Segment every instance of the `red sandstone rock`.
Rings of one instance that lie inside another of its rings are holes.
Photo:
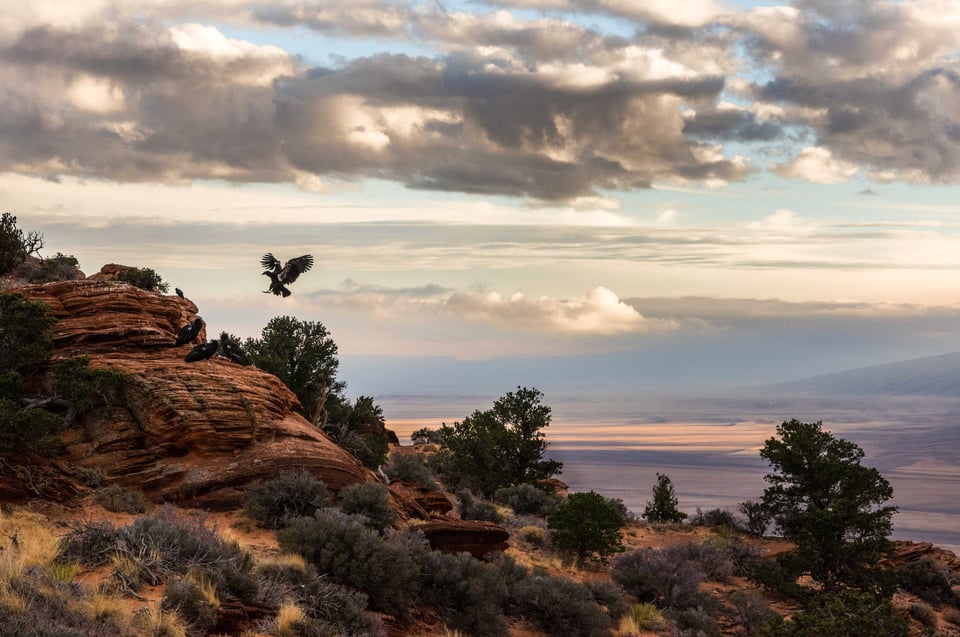
[[[100,471],[111,482],[141,489],[149,499],[213,508],[238,506],[245,484],[273,477],[285,468],[307,468],[333,489],[376,479],[368,469],[300,415],[298,399],[275,376],[251,366],[240,366],[218,356],[195,364],[182,360],[191,346],[171,347],[181,326],[197,316],[197,308],[190,300],[149,292],[121,282],[91,280],[59,282],[20,289],[31,298],[45,302],[59,322],[53,327],[54,359],[80,355],[89,356],[91,367],[121,371],[127,379],[121,404],[91,411],[64,435],[67,452],[61,464]],[[39,495],[59,500],[70,493],[58,480],[70,478],[54,466],[38,467],[29,477],[0,469],[0,497],[6,500],[21,500]]]
[[[494,523],[481,521],[449,519],[435,519],[417,527],[424,535],[433,549],[449,553],[467,552],[476,557],[480,558],[491,553],[505,550],[508,546],[509,533],[502,527]]]

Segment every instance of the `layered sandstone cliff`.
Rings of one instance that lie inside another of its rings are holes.
[[[127,379],[120,402],[85,413],[64,435],[66,454],[44,467],[7,466],[0,476],[0,498],[13,501],[39,496],[63,499],[82,488],[77,477],[98,470],[108,482],[141,489],[149,499],[214,508],[239,505],[244,485],[274,476],[285,468],[305,467],[336,491],[348,484],[376,480],[369,470],[300,415],[298,398],[276,377],[253,366],[241,366],[219,356],[193,364],[183,361],[192,344],[173,347],[180,328],[198,316],[198,307],[188,299],[146,291],[110,278],[107,266],[99,277],[23,287],[19,291],[46,304],[57,322],[53,329],[54,360],[81,355],[89,357],[91,367],[121,371]],[[203,330],[197,339],[202,343],[207,336]]]

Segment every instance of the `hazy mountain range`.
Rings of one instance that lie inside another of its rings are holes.
[[[946,354],[926,357],[814,376],[802,380],[780,383],[769,386],[775,390],[816,394],[885,395],[903,396],[910,395],[952,397],[960,397],[960,351]]]

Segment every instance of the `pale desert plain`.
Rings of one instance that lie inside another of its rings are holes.
[[[751,398],[750,392],[740,389],[692,398],[666,394],[546,395],[544,402],[552,407],[552,423],[544,431],[548,445],[546,456],[564,463],[560,477],[574,492],[591,490],[622,501],[634,514],[641,515],[659,472],[668,475],[675,487],[681,509],[689,514],[719,508],[735,512],[740,502],[759,499],[766,485],[764,477],[771,469],[759,456],[759,450],[783,420],[822,421],[825,430],[856,443],[864,450],[863,464],[877,468],[895,489],[892,504],[898,507],[892,538],[928,542],[960,554],[960,461],[957,443],[960,438],[960,400],[928,397],[818,397],[797,394]],[[377,396],[388,423],[404,444],[411,444],[410,433],[424,426],[432,429],[461,420],[476,410],[488,409],[497,397],[464,395]]]

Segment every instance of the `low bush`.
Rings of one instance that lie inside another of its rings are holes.
[[[744,527],[747,533],[754,536],[764,536],[772,520],[772,515],[761,502],[753,501],[746,501],[739,504],[738,509],[745,517]]]
[[[60,541],[58,559],[77,562],[92,567],[113,563],[122,588],[135,590],[143,583],[158,584],[162,578],[181,577],[190,572],[203,576],[218,589],[249,601],[256,593],[256,582],[251,578],[252,558],[234,542],[225,542],[219,535],[215,527],[207,525],[203,515],[192,518],[176,515],[171,507],[162,507],[154,515],[138,518],[126,527],[116,528],[107,523],[82,523],[73,527]]]
[[[364,516],[350,515],[336,509],[322,509],[312,518],[296,518],[277,533],[280,546],[285,551],[299,553],[321,573],[329,575],[333,581],[352,587],[368,595],[372,608],[389,614],[406,615],[419,595],[421,578],[420,565],[424,553],[429,550],[425,540],[418,534],[407,532],[388,532],[383,536],[366,526]]]
[[[518,515],[535,515],[541,517],[547,517],[555,511],[562,501],[559,496],[545,491],[528,482],[519,485],[497,489],[494,495],[494,501],[508,506]]]
[[[110,512],[135,514],[145,512],[147,508],[147,501],[141,491],[124,488],[120,485],[115,483],[98,489],[94,492],[94,501]]]
[[[949,571],[932,559],[925,557],[912,562],[897,570],[896,575],[898,585],[905,590],[916,595],[925,602],[936,605],[951,604],[956,605],[960,600],[953,588],[954,581]]]
[[[244,497],[244,511],[262,526],[273,529],[278,529],[285,525],[289,519],[312,516],[318,510],[332,505],[333,498],[325,484],[318,478],[303,469],[282,472],[274,479],[249,487]]]
[[[542,547],[546,545],[548,541],[548,535],[546,529],[540,526],[534,525],[527,525],[520,528],[517,532],[517,534],[521,540],[530,544],[536,547]]]
[[[691,519],[690,524],[698,526],[704,526],[712,528],[726,528],[739,531],[744,529],[743,525],[737,517],[731,512],[725,509],[716,508],[704,512],[698,507],[695,514]]]
[[[665,617],[669,620],[673,627],[671,634],[677,637],[719,637],[720,633],[717,623],[710,613],[704,608],[700,606],[687,608],[672,608],[665,611]]]
[[[647,548],[630,552],[616,559],[611,570],[611,578],[641,602],[654,603],[662,608],[684,609],[699,606],[702,602],[703,596],[699,590],[699,586],[704,576],[697,564],[674,553]]]
[[[624,597],[624,590],[617,584],[609,580],[599,580],[586,583],[591,591],[596,602],[611,618],[618,619],[629,612],[629,606]]]
[[[185,577],[171,579],[166,586],[161,601],[161,609],[168,611],[174,611],[187,622],[204,633],[216,623],[219,602],[216,596],[214,587],[202,578]]]
[[[661,629],[666,623],[662,613],[655,605],[648,603],[637,603],[629,606],[627,613],[621,617],[620,626],[620,631],[621,635],[632,637],[637,637],[642,633]]]
[[[590,589],[585,585],[564,577],[555,577],[540,573],[535,573],[516,582],[510,590],[511,600],[520,615],[533,622],[549,635],[559,637],[600,637],[609,635],[610,619],[598,606]]]
[[[390,503],[388,486],[381,483],[358,483],[343,488],[339,494],[339,507],[344,513],[362,515],[369,520],[368,526],[377,530],[382,531],[389,527],[397,521],[397,515]]]
[[[162,281],[161,276],[151,268],[129,268],[131,269],[121,270],[117,275],[117,280],[134,285],[139,288],[149,291],[156,291],[165,294],[169,291],[169,284]]]
[[[747,637],[760,635],[764,627],[771,623],[775,618],[779,617],[770,607],[766,599],[759,593],[753,590],[738,590],[729,597],[730,606],[732,610],[731,616],[742,628]]]
[[[458,508],[461,518],[465,520],[471,520],[488,521],[498,523],[503,523],[503,518],[496,506],[491,502],[473,495],[471,491],[467,489],[460,489],[456,493],[459,503]]]
[[[375,636],[383,634],[383,627],[379,615],[367,611],[368,599],[365,594],[334,583],[318,573],[315,567],[302,561],[288,559],[284,561],[262,564],[255,570],[261,591],[273,591],[271,605],[278,607],[293,602],[303,613],[301,624],[295,632],[302,635],[323,634],[328,631],[332,634]]]
[[[936,627],[938,623],[938,619],[937,614],[929,604],[922,602],[915,602],[909,608],[909,615],[926,626],[931,627]]]
[[[904,614],[896,610],[889,599],[880,598],[871,593],[848,590],[838,593],[823,593],[814,597],[802,611],[794,613],[789,620],[774,621],[764,633],[765,637],[807,637],[811,635],[834,635],[846,637],[905,637],[910,634],[908,621]]]
[[[423,576],[423,599],[437,610],[448,627],[476,637],[491,637],[506,634],[508,628],[502,611],[508,595],[508,589],[496,565],[480,561],[466,553],[454,555],[431,551],[425,554],[422,566]]]
[[[943,619],[947,622],[952,624],[956,626],[960,626],[960,609],[953,607],[945,607],[942,613]]]
[[[438,484],[433,473],[419,454],[393,453],[384,469],[390,479],[408,482],[429,490],[438,490]]]

